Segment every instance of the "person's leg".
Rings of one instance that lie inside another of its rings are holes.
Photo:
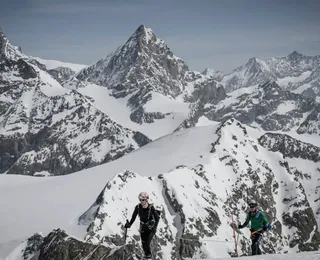
[[[144,251],[145,256],[147,256],[150,250],[150,248],[148,251],[147,241],[148,243],[149,232],[146,230],[141,230],[140,236],[141,236],[142,247]]]
[[[259,237],[257,234],[252,238],[252,243],[251,247],[252,251],[252,255],[257,255],[258,253],[258,242],[257,244]]]
[[[151,251],[150,244],[152,240],[153,236],[154,238],[155,232],[153,231],[154,230],[150,231],[148,238],[146,242],[146,256],[151,256]]]
[[[262,238],[262,234],[261,236],[260,234],[258,240],[256,244],[257,244],[257,255],[261,255],[262,254],[261,251],[260,246],[260,242]]]

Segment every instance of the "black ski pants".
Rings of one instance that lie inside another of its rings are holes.
[[[151,254],[150,244],[155,234],[155,230],[153,229],[150,230],[149,228],[144,225],[141,225],[143,226],[139,229],[141,230],[140,233],[142,243],[142,247],[144,251],[145,255],[146,256],[150,256]]]

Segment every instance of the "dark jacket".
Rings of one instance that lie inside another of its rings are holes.
[[[140,221],[140,225],[146,225],[150,227],[148,228],[152,228],[156,229],[159,222],[160,217],[159,216],[153,205],[151,205],[149,204],[147,208],[143,208],[140,203],[135,208],[130,221],[130,226],[133,224],[137,216],[138,215],[139,215]]]

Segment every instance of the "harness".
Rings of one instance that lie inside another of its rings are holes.
[[[155,221],[154,217],[150,219],[151,213],[151,209],[152,205],[148,205],[149,210],[148,213],[148,217],[146,222],[141,221],[141,218],[140,221],[140,227],[143,227],[141,226],[146,225],[148,228],[149,229],[151,230],[153,227],[155,223]],[[138,213],[140,217],[140,205],[138,205]]]

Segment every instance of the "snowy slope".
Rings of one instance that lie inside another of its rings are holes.
[[[314,234],[313,241],[320,240],[316,227],[320,216],[317,210],[320,202],[313,202],[319,192],[318,163],[300,158],[301,162],[285,158],[280,151],[270,152],[268,146],[262,147],[257,138],[261,136],[259,130],[244,126],[234,120],[229,120],[223,124],[192,128],[178,132],[159,139],[115,161],[73,174],[60,177],[40,178],[6,175],[0,175],[0,208],[4,210],[0,217],[0,241],[8,241],[30,236],[36,232],[42,232],[46,235],[55,228],[65,229],[68,234],[91,243],[103,242],[105,246],[114,246],[112,242],[117,243],[126,218],[130,218],[139,192],[145,190],[149,192],[154,203],[162,208],[162,218],[156,235],[162,249],[158,252],[160,259],[176,259],[177,252],[180,238],[183,258],[204,259],[212,257],[228,257],[233,251],[233,237],[229,226],[232,213],[240,220],[244,222],[247,196],[242,190],[247,191],[249,197],[257,200],[269,219],[273,221],[276,228],[264,242],[263,250],[268,252],[296,252],[302,245],[306,248],[316,248],[309,240]],[[239,252],[248,253],[248,229],[240,237]],[[305,215],[309,220],[310,225],[301,224],[296,218],[296,214]],[[129,232],[128,242],[134,240],[138,223],[136,222]],[[291,174],[296,168],[304,177],[298,178]],[[277,247],[272,251],[271,243],[277,243]],[[34,208],[33,212],[28,210],[31,202]],[[14,203],[18,195],[20,204]]]
[[[152,122],[140,123],[130,120],[130,114],[133,112],[127,104],[130,97],[120,98],[117,99],[112,96],[111,90],[88,82],[85,87],[78,88],[77,91],[87,97],[95,107],[106,114],[115,121],[121,125],[135,131],[138,131],[144,134],[153,140],[173,132],[187,117],[189,110],[189,106],[188,104],[178,100],[174,100],[157,92],[150,92],[150,101],[142,106],[146,113],[156,113],[160,111],[164,116],[157,119]]]
[[[37,57],[31,57],[33,56],[29,57],[36,60],[40,63],[46,66],[47,69],[50,70],[55,69],[59,67],[64,67],[69,68],[75,72],[78,72],[86,67],[87,67],[87,65],[71,63],[58,61],[54,60],[50,60],[44,59]]]

